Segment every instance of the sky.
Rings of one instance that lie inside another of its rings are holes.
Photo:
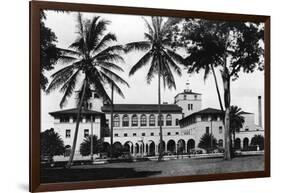
[[[123,98],[115,94],[114,99],[115,103],[120,103],[157,104],[158,100],[157,89],[157,77],[149,84],[146,83],[145,76],[148,70],[148,65],[131,76],[128,75],[131,68],[144,54],[143,52],[133,52],[122,56],[126,62],[120,65],[124,70],[123,74],[118,74],[123,77],[129,84],[130,88],[120,85],[125,97]],[[255,122],[258,123],[258,95],[262,96],[262,111],[263,113],[264,95],[264,72],[256,71],[250,74],[240,73],[239,78],[231,83],[231,104],[239,106],[244,111],[250,112],[255,114]],[[203,71],[196,74],[189,74],[182,68],[182,75],[180,78],[174,73],[177,88],[171,90],[162,88],[162,102],[173,103],[176,94],[186,89],[186,83],[189,82],[191,90],[202,94],[202,109],[210,107],[220,109],[213,76],[209,76],[205,82],[203,79]],[[94,16],[99,16],[112,22],[108,27],[108,32],[116,33],[117,38],[117,44],[125,44],[131,42],[144,40],[144,33],[146,29],[142,16],[115,14],[87,13],[82,13],[83,18],[91,19]],[[50,11],[46,11],[46,16],[45,25],[50,28],[57,35],[57,46],[61,48],[68,48],[71,43],[76,40],[76,35],[77,12],[67,12],[69,13]],[[60,110],[59,104],[63,94],[56,90],[47,95],[42,90],[41,95],[41,117],[42,131],[53,127],[53,117],[49,116],[49,112]],[[66,65],[57,64],[54,69],[45,73],[47,77]],[[64,109],[75,107],[74,96],[69,99]],[[221,94],[223,96],[222,82],[218,68],[216,73]],[[180,51],[181,55],[186,56],[186,52]],[[110,95],[109,87],[105,86],[106,89]]]

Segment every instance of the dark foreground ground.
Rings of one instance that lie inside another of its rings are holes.
[[[154,161],[149,161],[126,163],[114,163],[98,165],[92,165],[74,166],[70,169],[58,168],[49,168],[41,169],[41,183],[68,182],[77,181],[100,180],[111,179],[134,178],[154,177],[173,176],[178,176],[202,174],[227,173],[235,172],[258,171],[264,170],[264,156],[250,156],[248,157],[239,157],[229,161],[225,161],[221,158],[213,159],[184,159],[164,161],[160,162]]]

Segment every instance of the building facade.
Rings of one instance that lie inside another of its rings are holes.
[[[201,109],[202,103],[202,95],[187,89],[184,92],[177,94],[174,99],[174,104],[161,103],[161,122],[163,134],[163,144],[165,148],[165,152],[169,154],[186,153],[192,149],[197,148],[201,138],[205,133],[212,134],[217,140],[220,147],[224,147],[223,111],[211,108]],[[114,104],[113,109],[113,145],[125,147],[130,154],[137,157],[158,155],[160,143],[159,129],[160,121],[157,104]],[[105,145],[109,146],[111,138],[107,135],[101,135],[103,129],[107,128],[111,128],[111,105],[104,104],[101,98],[94,94],[92,98],[82,111],[82,117],[79,128],[76,152],[76,159],[83,159],[79,155],[79,146],[87,136],[92,133],[103,140]],[[70,149],[72,144],[75,127],[75,117],[78,109],[69,109],[50,113],[54,118],[54,128],[61,136],[66,146]],[[242,116],[244,117],[245,121],[243,128],[236,132],[235,141],[235,148],[242,149],[249,146],[252,138],[256,135],[265,135],[262,127],[254,123],[254,113],[243,112]]]

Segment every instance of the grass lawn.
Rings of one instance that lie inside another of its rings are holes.
[[[114,163],[99,165],[88,165],[74,166],[70,169],[56,168],[41,168],[41,183],[66,182],[76,181],[99,180],[111,179],[134,178],[152,177],[175,176],[221,173],[256,171],[260,171],[264,170],[264,156],[249,156],[247,157],[239,157],[229,161],[225,161],[221,158],[213,159],[183,159],[164,161],[160,162],[154,161],[150,161],[126,163]]]

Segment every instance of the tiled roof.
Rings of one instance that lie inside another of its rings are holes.
[[[224,112],[218,109],[211,108],[208,108],[204,109],[200,111],[195,112],[187,116],[180,120],[180,124],[181,123],[186,120],[187,120],[193,116],[196,115],[206,115],[215,114],[219,114],[223,115],[224,113]]]
[[[158,104],[114,104],[114,112],[158,112]],[[161,112],[167,112],[182,113],[182,108],[175,104],[161,104]],[[110,112],[111,110],[111,105],[105,105],[102,107],[102,111],[105,112]]]
[[[76,115],[78,111],[78,109],[76,108],[71,108],[73,109],[59,110],[61,111],[50,112],[49,114],[53,116],[68,115]],[[97,111],[95,111],[87,109],[82,109],[81,112],[81,114],[86,115],[103,115],[104,113]]]
[[[225,113],[221,110],[212,108],[208,108],[204,109],[200,111],[193,113],[194,114],[201,114],[199,115],[204,114],[221,114]]]

